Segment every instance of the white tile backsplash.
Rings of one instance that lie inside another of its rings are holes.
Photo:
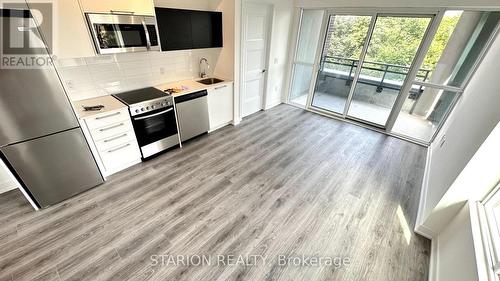
[[[148,52],[105,55],[84,58],[66,59],[56,61],[56,66],[70,99],[74,101],[102,96],[181,80],[197,78],[199,74],[199,61],[201,57],[207,58],[210,64],[209,76],[214,68],[220,49],[202,49],[198,50],[191,50],[167,52]]]

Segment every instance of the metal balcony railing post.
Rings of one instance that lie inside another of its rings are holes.
[[[385,65],[385,67],[383,75],[380,83],[376,90],[377,93],[381,93],[383,90],[383,84],[387,73],[389,68],[389,65]]]
[[[346,86],[350,86],[352,84],[351,75],[355,65],[355,60],[353,60],[351,59],[350,69],[349,73],[348,78],[346,81]]]

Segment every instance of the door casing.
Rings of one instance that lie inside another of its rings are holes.
[[[272,30],[274,6],[271,4],[262,3],[258,3],[243,1],[242,5],[241,22],[241,36],[240,40],[241,44],[240,63],[240,91],[239,112],[241,117],[245,117],[243,108],[244,106],[244,99],[246,92],[245,86],[246,74],[246,62],[245,58],[246,52],[246,44],[245,40],[246,34],[246,24],[245,17],[247,10],[249,6],[260,6],[264,7],[267,11],[267,18],[266,43],[265,66],[265,70],[266,70],[263,74],[263,89],[261,95],[260,110],[264,109],[266,104],[268,80],[269,71],[270,43]]]

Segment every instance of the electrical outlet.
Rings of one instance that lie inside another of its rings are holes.
[[[163,75],[165,74],[165,68],[164,67],[160,67],[159,71],[160,69],[160,74]]]
[[[439,146],[441,147],[445,144],[446,140],[446,134],[444,134],[441,139],[440,142]]]
[[[74,88],[74,84],[73,80],[66,80],[66,85],[68,89],[72,89]]]

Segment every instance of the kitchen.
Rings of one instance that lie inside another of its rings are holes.
[[[29,99],[21,102],[26,105],[34,95],[48,91],[52,93],[48,103],[39,105],[40,112],[33,111],[30,117],[41,122],[32,124],[33,131],[20,137],[15,135],[15,126],[2,142],[4,149],[4,172],[11,189],[18,186],[35,210],[55,204],[100,184],[112,175],[168,150],[182,147],[182,143],[230,124],[234,122],[234,104],[232,75],[227,75],[218,65],[223,49],[223,12],[159,7],[161,3],[149,1],[107,1],[56,1],[52,2],[53,26],[44,23],[52,17],[41,3],[29,1],[24,8],[30,8],[34,17],[28,25],[39,25],[34,36],[45,39],[48,53],[37,54],[37,58],[52,59],[55,66],[26,71],[25,77],[15,68],[1,78],[12,86],[4,90],[14,93],[21,89]],[[45,156],[48,149],[65,157],[70,154],[62,149],[69,139],[53,140],[47,143],[30,146],[28,141],[77,128],[81,128],[88,148],[79,136],[71,136],[80,146],[65,148],[72,151],[89,149],[94,161],[86,155],[73,155],[74,162]],[[29,163],[34,163],[38,166],[55,168],[37,177]],[[76,125],[65,101],[66,93],[78,121]],[[27,146],[7,151],[13,145],[24,141]],[[23,158],[22,149],[31,151],[32,159]],[[51,119],[41,119],[47,110],[53,113]],[[61,187],[70,182],[74,187],[68,191]],[[26,87],[21,81],[33,81],[31,87]],[[19,129],[26,131],[26,125],[20,121]],[[12,11],[10,21],[15,21],[16,15]],[[23,4],[16,3],[15,8],[22,9]],[[31,67],[25,64],[10,67]],[[65,163],[65,170],[61,170],[61,163]],[[58,124],[47,120],[59,120]]]

